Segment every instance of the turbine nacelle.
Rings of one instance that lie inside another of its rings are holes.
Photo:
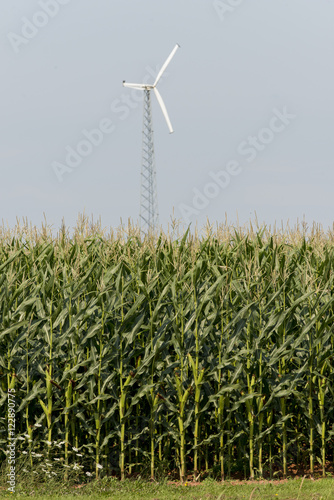
[[[127,83],[124,79],[123,86],[129,88],[145,91],[151,91],[153,90],[160,106],[170,132],[173,133],[173,129],[170,121],[166,107],[160,94],[156,87],[160,80],[167,67],[173,58],[177,50],[180,47],[177,43],[176,45],[171,53],[161,68],[159,72],[153,85],[132,83]]]

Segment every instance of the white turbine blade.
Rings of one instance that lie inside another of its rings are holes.
[[[143,84],[138,84],[126,83],[124,80],[123,82],[123,86],[129,88],[141,89],[142,90],[146,88],[148,86]]]
[[[173,130],[172,125],[169,118],[166,107],[160,94],[156,87],[155,89],[154,87],[154,91],[157,99],[159,103],[166,121],[169,129],[170,133],[173,133]]]
[[[164,64],[159,72],[155,82],[153,86],[155,87],[158,83],[161,77],[169,64],[174,56],[177,50],[180,47],[177,43],[176,45],[171,53]]]

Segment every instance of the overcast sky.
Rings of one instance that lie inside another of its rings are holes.
[[[172,215],[186,223],[203,225],[208,217],[211,222],[227,220],[245,222],[257,214],[260,222],[296,222],[297,218],[322,223],[325,228],[333,224],[334,197],[333,192],[334,75],[333,62],[334,34],[334,2],[327,0],[163,0],[3,0],[0,7],[1,53],[1,94],[0,160],[1,164],[0,218],[13,227],[17,217],[24,218],[39,226],[46,215],[48,222],[58,228],[64,216],[67,225],[74,226],[79,211],[101,219],[104,226],[118,226],[121,220],[139,220],[141,148],[143,111],[139,93],[121,87],[124,79],[130,82],[153,81],[156,73],[176,44],[181,45],[159,86],[175,131],[171,136],[157,104],[153,101],[153,114],[160,222],[166,227]]]

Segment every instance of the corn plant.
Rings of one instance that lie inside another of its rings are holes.
[[[288,476],[293,463],[313,475],[328,473],[334,450],[334,338],[333,233],[320,233],[319,228],[275,230],[219,226],[215,232],[209,227],[206,235],[176,232],[143,238],[136,227],[121,228],[106,235],[100,227],[81,218],[71,237],[63,230],[56,236],[44,225],[40,231],[25,224],[11,230],[0,228],[0,451],[2,461],[6,455],[6,395],[9,388],[15,388],[18,405],[16,428],[18,450],[27,452],[32,468],[36,451],[65,463],[64,478],[81,457],[96,477],[110,473],[123,479],[134,474],[146,475],[153,480],[161,468],[184,481],[191,475],[196,479],[212,473],[222,481],[236,473],[252,478]],[[54,449],[54,441],[64,443],[63,447]]]

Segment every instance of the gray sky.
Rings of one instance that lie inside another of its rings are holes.
[[[153,83],[154,76],[177,42],[181,45],[159,86],[175,131],[171,136],[157,104],[153,102],[153,112],[160,221],[166,228],[174,209],[175,217],[202,226],[208,217],[211,222],[224,221],[226,212],[230,222],[246,222],[257,213],[260,222],[295,222],[298,218],[321,223],[326,227],[333,225],[333,120],[334,104],[333,93],[334,3],[327,0],[172,0],[161,2],[150,0],[3,0],[0,7],[1,53],[1,92],[0,159],[1,165],[0,216],[13,227],[17,217],[27,217],[33,224],[40,225],[44,212],[49,223],[58,228],[63,217],[68,225],[74,225],[79,212],[101,217],[104,226],[119,226],[120,219],[138,221],[140,185],[142,106],[137,94],[122,87],[122,81],[140,82],[146,77]],[[85,151],[86,157],[72,154],[92,130],[102,126],[105,131],[95,138],[95,144]]]

